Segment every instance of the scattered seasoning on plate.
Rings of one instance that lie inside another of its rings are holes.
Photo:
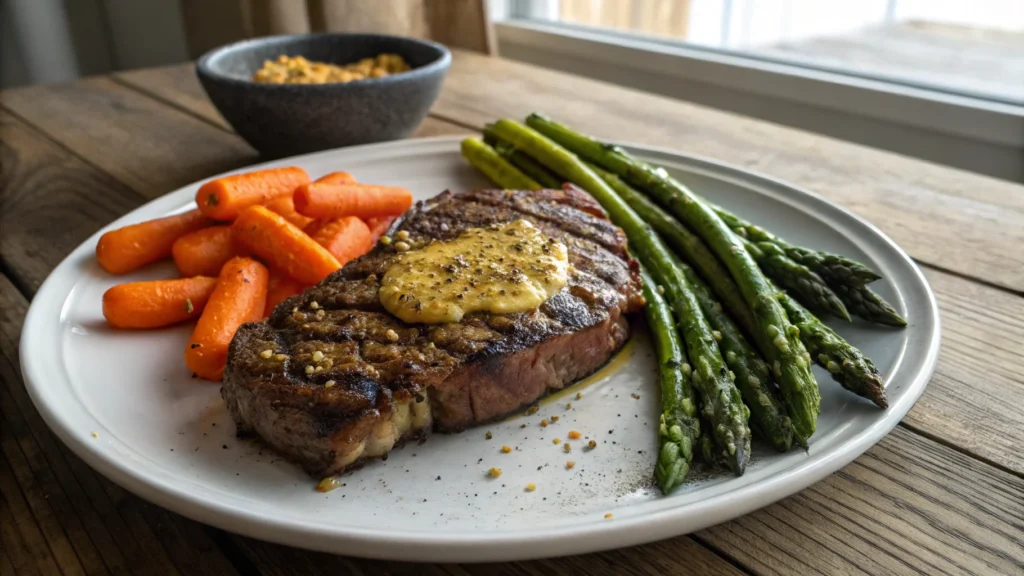
[[[575,430],[571,430],[568,434],[569,438],[572,439],[579,439],[582,435],[579,431]]]
[[[493,437],[493,435],[491,431],[487,431],[485,434],[485,438],[490,441]]]
[[[575,462],[570,460],[568,461],[566,461],[565,466],[566,469],[570,469],[574,468],[575,464]]]
[[[597,442],[594,440],[590,440],[588,444],[588,447],[591,449],[595,449],[597,445]]]
[[[577,401],[578,400],[582,399],[583,395],[582,392],[577,392],[576,397]]]
[[[91,434],[93,438],[98,438],[98,436],[99,436],[97,432],[93,431]]]
[[[501,447],[501,452],[505,454],[512,452],[512,448],[509,446],[505,445]]]
[[[532,482],[527,484],[525,490],[528,492],[532,492],[536,490],[536,485]]]
[[[561,439],[559,438],[554,438],[553,440],[553,444],[557,445],[561,443]]]
[[[491,467],[488,472],[488,473],[491,477],[496,478],[500,477],[502,473],[501,469],[500,469],[496,467]]]
[[[613,514],[611,513],[606,513],[604,516],[605,519],[611,519],[613,516]]]

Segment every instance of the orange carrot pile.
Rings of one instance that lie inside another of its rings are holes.
[[[317,283],[349,261],[364,255],[401,214],[412,205],[412,194],[404,188],[359,184],[350,173],[339,171],[326,174],[313,182],[302,168],[290,167],[255,171],[216,179],[204,184],[196,194],[197,210],[128,226],[103,234],[96,248],[97,262],[111,274],[124,274],[161,259],[172,257],[182,278],[121,284],[104,293],[102,311],[110,327],[132,329],[159,328],[198,318],[185,352],[185,362],[195,376],[218,381],[222,379],[231,342],[240,325],[268,317],[280,303]]]
[[[325,175],[317,179],[315,182],[319,183],[334,184],[348,184],[357,182],[355,178],[349,173],[342,171],[337,171]]]
[[[197,317],[201,314],[217,283],[217,278],[213,277],[198,276],[189,278],[128,283],[115,286],[104,292],[102,306],[104,317],[111,326],[118,328],[142,329],[164,327]]]
[[[370,229],[362,220],[353,216],[348,216],[325,221],[322,225],[318,226],[314,232],[310,234],[313,240],[325,248],[343,265],[349,261],[368,252],[373,245]]]
[[[292,193],[298,185],[310,182],[310,177],[303,169],[296,167],[280,168],[255,171],[219,178],[206,183],[196,193],[196,202],[200,210],[209,217],[217,220],[228,221],[234,219],[243,210],[251,206],[262,204],[278,196]]]
[[[334,218],[346,216],[354,216],[365,219],[373,217],[394,216],[403,213],[413,204],[412,193],[405,188],[360,184],[307,183],[296,187],[294,193],[294,202],[296,210],[301,214],[315,218]]]
[[[263,205],[269,210],[280,215],[298,228],[304,228],[314,221],[313,219],[300,214],[295,210],[293,198],[292,194],[286,194],[272,199]]]
[[[240,255],[240,251],[233,241],[233,234],[230,226],[212,226],[191,233],[181,237],[172,245],[172,256],[180,274],[184,277],[197,276],[217,276],[225,263],[233,257]]]
[[[131,225],[105,233],[100,238],[96,248],[97,261],[103,269],[112,274],[124,274],[145,265],[171,256],[173,243],[182,236],[211,225],[212,222],[196,209],[188,212]]]
[[[338,260],[322,246],[313,240],[301,230],[280,216],[261,206],[253,206],[241,213],[233,224],[235,238],[240,244],[273,266],[282,270],[295,280],[308,284],[315,284],[340,267]]]
[[[268,318],[278,304],[290,297],[300,293],[309,286],[293,279],[285,273],[271,268],[269,279],[267,297],[263,316]]]
[[[188,343],[185,353],[186,365],[197,375],[203,378],[217,381],[221,380],[230,343],[237,329],[244,323],[257,321],[262,318],[267,294],[268,272],[265,266],[249,258],[237,257],[225,264],[218,278],[214,289]]]

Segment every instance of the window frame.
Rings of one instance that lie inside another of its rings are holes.
[[[506,57],[637,88],[784,123],[791,123],[772,117],[771,111],[743,109],[761,106],[757,102],[781,103],[787,110],[783,116],[797,116],[802,109],[813,110],[818,116],[832,114],[839,120],[861,118],[881,127],[880,134],[893,129],[899,141],[899,131],[911,131],[914,141],[936,137],[932,148],[950,147],[949,151],[936,150],[921,157],[943,163],[943,156],[958,157],[957,146],[977,143],[976,162],[969,158],[960,167],[1024,182],[1024,106],[963,94],[797,64],[754,57],[745,54],[599,28],[549,21],[557,12],[557,3],[543,0],[500,0],[492,9],[499,54]],[[1003,156],[988,163],[983,157],[995,151]],[[728,106],[729,95],[736,95],[740,104]],[[894,148],[866,140],[867,145]]]

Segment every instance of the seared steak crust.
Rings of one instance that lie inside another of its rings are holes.
[[[449,432],[501,417],[598,369],[628,338],[628,324],[623,315],[640,307],[638,264],[628,256],[624,237],[589,195],[574,189],[531,191],[481,190],[457,195],[447,192],[416,205],[391,230],[405,230],[414,249],[435,240],[451,240],[467,229],[525,219],[567,246],[571,266],[567,286],[533,312],[505,315],[474,312],[455,324],[407,324],[386,312],[378,300],[379,281],[397,256],[393,249],[382,245],[326,278],[322,283],[280,304],[267,321],[241,326],[231,345],[222,392],[239,432],[252,432],[315,475],[333,474],[365,458],[384,456],[396,443],[434,428]]]

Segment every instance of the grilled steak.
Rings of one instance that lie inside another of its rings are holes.
[[[624,315],[642,306],[638,266],[628,255],[624,235],[607,218],[600,206],[586,193],[570,187],[565,190],[520,191],[486,190],[457,194],[447,192],[413,207],[390,231],[406,230],[413,248],[436,240],[452,240],[465,230],[524,219],[567,246],[570,265],[567,285],[533,312],[502,315],[476,312],[450,324],[407,324],[385,311],[377,297],[381,279],[397,256],[393,248],[380,245],[309,290],[282,303],[266,322],[246,324],[238,330],[230,349],[222,393],[240,433],[251,432],[316,476],[336,473],[364,459],[384,456],[397,444],[433,430],[456,431],[506,415],[598,369],[628,339],[629,327]]]

